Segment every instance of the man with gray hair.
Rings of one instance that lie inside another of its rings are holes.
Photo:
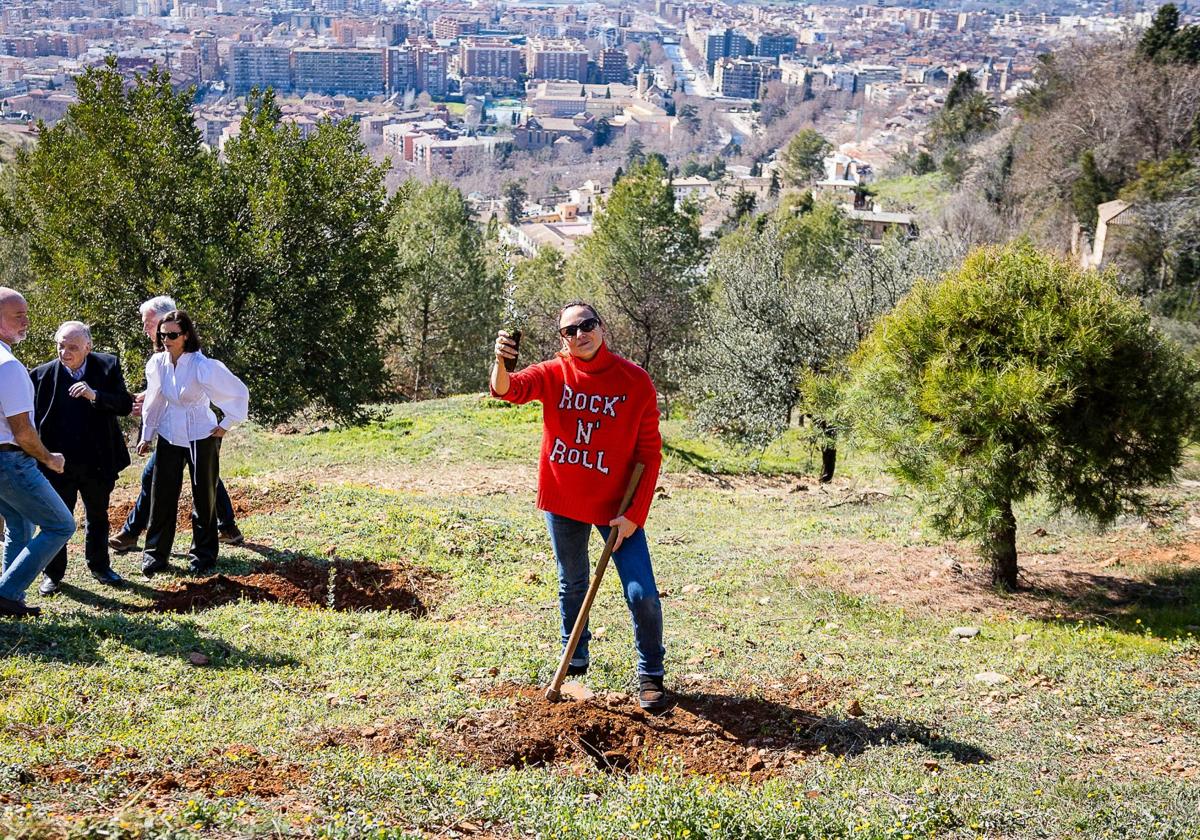
[[[0,573],[0,615],[19,619],[39,615],[40,608],[25,605],[25,593],[34,579],[73,535],[76,526],[72,514],[36,465],[40,462],[53,473],[62,473],[65,461],[63,454],[49,451],[39,437],[34,422],[34,390],[28,371],[12,352],[12,347],[26,338],[29,323],[27,303],[21,294],[9,287],[0,287],[0,514],[4,519],[3,567]]]
[[[108,541],[109,546],[118,553],[124,553],[137,548],[139,537],[148,525],[153,472],[156,462],[156,455],[151,453],[141,476],[141,490],[123,528]],[[245,541],[236,523],[232,504],[223,482],[218,479],[216,494],[216,515],[219,540],[225,544],[238,545]],[[165,295],[160,295],[143,302],[139,308],[144,332],[153,346],[156,340],[157,327],[162,317],[178,308],[174,299]],[[140,418],[144,392],[135,395],[132,415]]]
[[[69,510],[81,497],[85,513],[85,556],[91,576],[108,586],[120,586],[123,580],[111,567],[108,546],[108,510],[111,493],[120,471],[132,463],[117,418],[130,414],[134,400],[126,387],[119,361],[114,355],[94,352],[89,326],[79,321],[66,321],[56,331],[57,358],[36,368],[32,373],[35,395],[35,416],[38,431],[47,445],[63,453],[66,466],[61,473],[42,471]],[[58,592],[66,570],[67,551],[64,545],[45,568],[39,593],[46,597]]]

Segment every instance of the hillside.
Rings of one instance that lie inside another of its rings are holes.
[[[34,136],[31,130],[23,124],[5,123],[0,123],[0,166],[15,159],[16,150],[22,146],[34,142]]]
[[[1152,519],[1127,518],[1104,534],[1035,502],[1019,509],[1026,589],[1011,597],[992,593],[969,547],[943,542],[922,527],[916,507],[860,453],[843,452],[844,473],[829,487],[812,482],[812,452],[788,436],[758,462],[689,436],[682,420],[665,424],[667,463],[648,528],[666,619],[668,684],[680,693],[679,707],[657,720],[634,711],[630,622],[615,580],[606,579],[593,617],[593,701],[550,706],[532,698],[556,666],[556,574],[533,491],[540,413],[468,396],[391,408],[375,426],[286,434],[241,428],[228,438],[222,463],[248,543],[221,551],[224,577],[192,582],[177,569],[148,583],[134,574],[133,554],[114,559],[133,584],[115,595],[87,577],[77,535],[64,589],[39,620],[0,623],[0,832],[6,836],[236,836],[290,834],[329,837],[1194,837],[1200,767],[1200,462],[1191,460],[1179,485],[1156,491]],[[127,471],[116,497],[127,504],[136,476]]]

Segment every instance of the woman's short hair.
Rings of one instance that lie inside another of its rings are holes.
[[[160,334],[166,324],[175,323],[185,335],[183,352],[195,352],[201,350],[201,343],[191,318],[185,311],[176,309],[168,312],[160,319],[155,335],[155,348],[160,351],[166,350]]]
[[[587,308],[598,321],[604,323],[603,319],[593,304],[581,300],[577,300],[566,303],[560,310],[557,322],[561,322],[562,315],[568,310],[572,308],[579,307]]]

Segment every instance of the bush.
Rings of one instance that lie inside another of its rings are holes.
[[[1150,316],[1137,302],[1120,295],[1113,275],[1084,271],[1023,243],[977,250],[942,281],[920,283],[876,329],[853,357],[842,406],[862,437],[890,456],[893,474],[924,492],[935,527],[949,536],[976,538],[992,565],[995,584],[1011,589],[1017,586],[1016,525],[1012,503],[1043,492],[1057,509],[1070,508],[1105,524],[1143,500],[1137,488],[1171,477],[1197,419],[1197,366],[1150,325]]]

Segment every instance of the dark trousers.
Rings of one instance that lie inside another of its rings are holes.
[[[149,520],[151,485],[153,472],[156,461],[156,453],[152,453],[147,461],[141,477],[141,490],[124,526],[125,532],[137,538],[146,528]],[[235,528],[235,516],[232,504],[223,482],[218,478],[216,498],[216,516],[218,530],[222,532]]]
[[[151,485],[149,521],[143,554],[164,562],[168,561],[173,545],[184,469],[186,465],[192,482],[193,503],[192,522],[192,545],[188,553],[203,565],[215,563],[218,552],[218,532],[216,524],[216,489],[219,471],[220,439],[212,437],[193,442],[191,448],[172,445],[160,436],[156,443],[156,456]]]
[[[109,533],[108,514],[110,496],[115,483],[88,468],[68,464],[61,475],[45,469],[44,473],[50,484],[69,510],[73,511],[78,497],[82,499],[85,513],[85,556],[88,568],[95,573],[110,570],[110,560],[107,542]],[[57,582],[63,579],[67,564],[67,549],[65,544],[51,560],[44,570],[46,576]]]

